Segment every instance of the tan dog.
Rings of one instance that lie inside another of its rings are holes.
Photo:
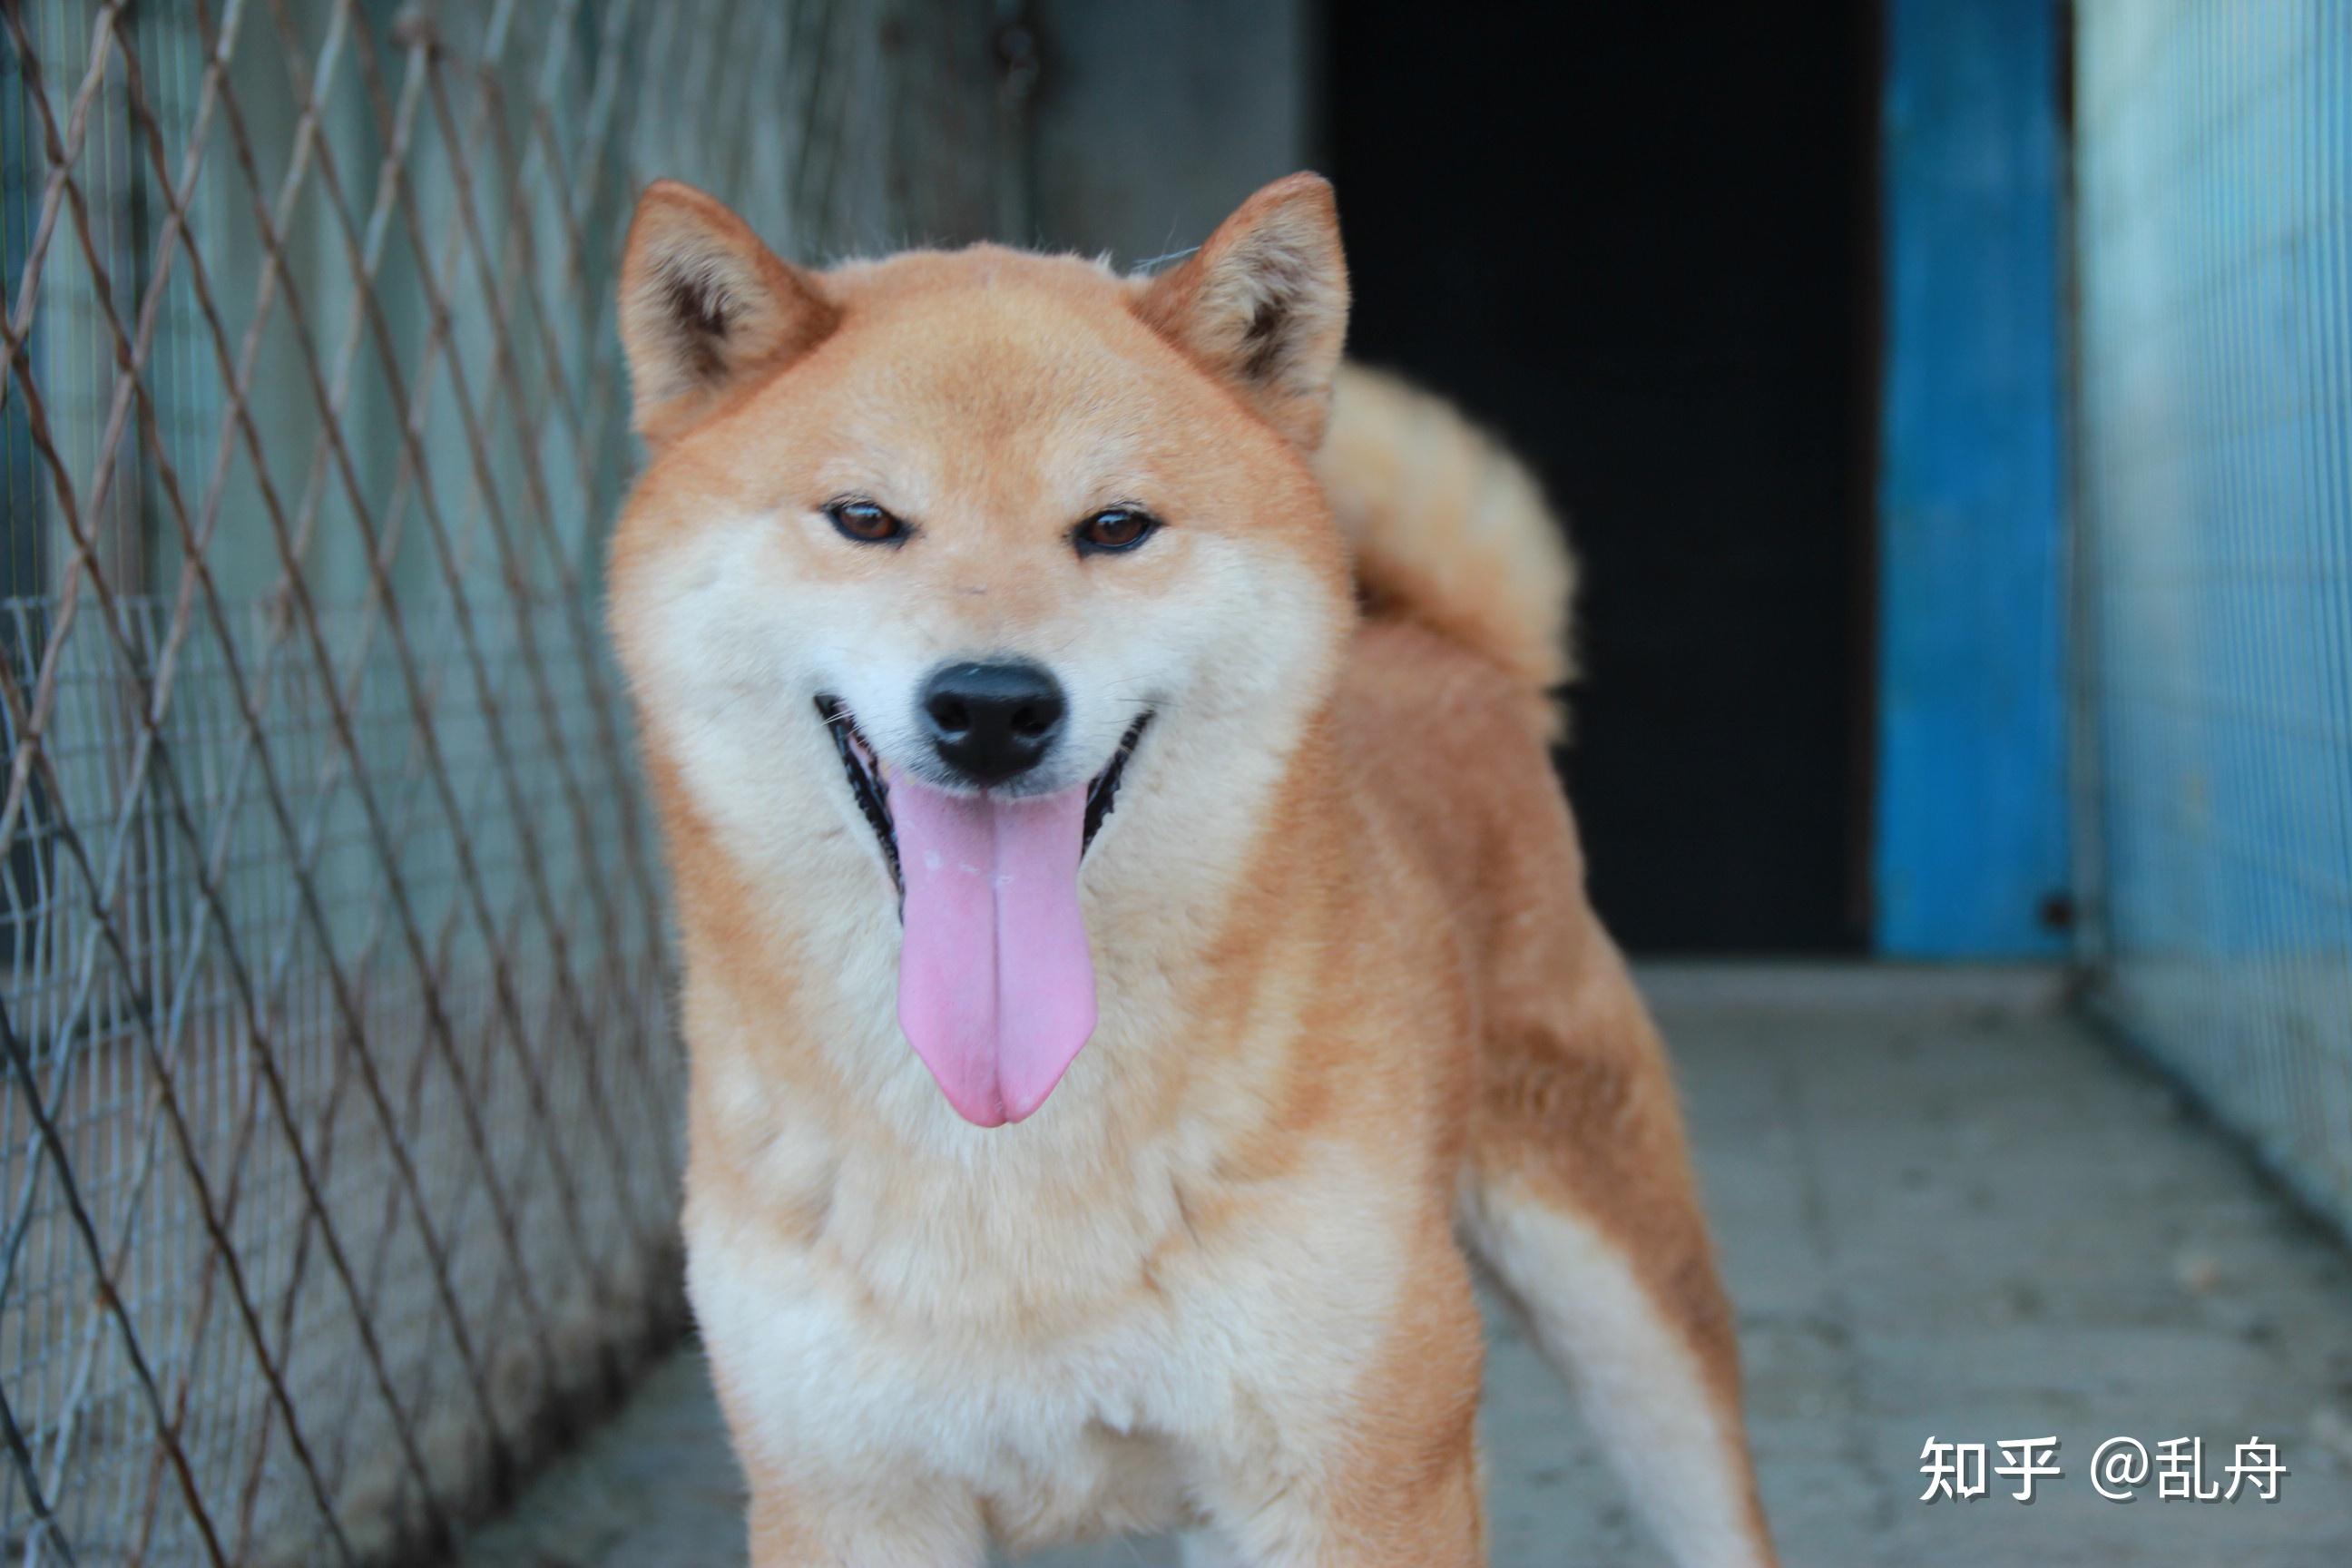
[[[1659,1039],[1583,894],[1580,850],[1546,755],[1571,573],[1558,531],[1520,468],[1433,399],[1339,365],[1348,291],[1329,187],[1303,174],[1260,191],[1185,263],[1150,279],[985,246],[809,273],[783,264],[717,201],[670,183],[645,195],[625,256],[620,314],[649,460],[612,547],[612,623],[632,682],[676,884],[692,1065],[689,1289],[751,1493],[755,1563],[970,1568],[986,1551],[1115,1531],[1192,1530],[1188,1562],[1433,1567],[1486,1561],[1475,1421],[1483,1346],[1460,1231],[1528,1312],[1678,1564],[1769,1563],[1744,1447],[1735,1349]]]

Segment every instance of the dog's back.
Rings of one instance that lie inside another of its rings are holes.
[[[1576,571],[1560,526],[1519,460],[1444,402],[1390,376],[1350,367],[1338,379],[1331,431],[1317,465],[1351,547],[1365,609],[1338,711],[1339,748],[1374,809],[1445,897],[1462,952],[1474,956],[1479,1054],[1462,1192],[1461,1229],[1529,1319],[1547,1354],[1579,1388],[1628,1486],[1683,1563],[1758,1563],[1769,1554],[1741,1442],[1737,1343],[1698,1205],[1666,1055],[1616,949],[1585,900],[1581,849],[1546,753],[1558,727],[1552,695],[1575,668],[1566,638]]]

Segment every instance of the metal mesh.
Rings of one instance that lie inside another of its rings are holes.
[[[0,0],[0,715],[8,741],[0,916],[0,1538],[21,1563],[343,1563],[446,1545],[455,1523],[512,1479],[563,1414],[614,1393],[630,1361],[676,1326],[679,1088],[654,860],[596,616],[598,549],[631,450],[608,300],[620,233],[641,180],[674,173],[728,193],[773,240],[805,256],[970,231],[987,215],[994,100],[982,34],[940,28],[919,5],[532,2],[398,7],[353,0]]]
[[[2352,4],[2345,0],[2080,0],[2076,83],[2080,323],[2077,353],[2084,673],[2086,887],[2097,893],[2094,972],[2105,1002],[2130,1033],[2185,1078],[2318,1205],[2352,1227]]]

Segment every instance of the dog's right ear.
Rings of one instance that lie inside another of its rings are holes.
[[[711,196],[677,181],[660,180],[649,186],[640,198],[627,237],[619,287],[618,322],[632,382],[635,426],[650,446],[660,446],[749,375],[777,367],[815,346],[833,331],[841,315],[813,276],[779,259],[736,214]]]

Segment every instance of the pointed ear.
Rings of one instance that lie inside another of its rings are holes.
[[[635,426],[650,445],[660,445],[753,372],[775,367],[812,348],[832,331],[840,316],[814,277],[778,259],[737,215],[715,199],[677,181],[661,180],[649,186],[640,198],[626,242],[619,287],[618,323],[631,376]]]
[[[1135,307],[1140,318],[1244,395],[1266,419],[1302,448],[1312,450],[1321,440],[1346,330],[1349,290],[1332,187],[1321,176],[1303,172],[1275,182],[1252,195],[1187,261],[1137,285]]]

